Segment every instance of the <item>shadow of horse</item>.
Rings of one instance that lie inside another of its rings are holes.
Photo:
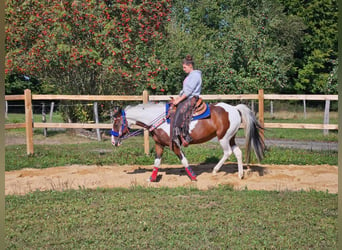
[[[208,161],[204,161],[206,162],[193,166],[193,171],[199,176],[204,173],[212,173],[213,169],[214,168],[216,164],[212,163],[205,163]],[[181,167],[169,168],[167,167],[159,169],[159,172],[163,172],[167,175],[187,176],[187,174],[183,166],[179,166]],[[267,174],[267,172],[266,168],[261,166],[256,165],[248,166],[250,165],[246,165],[242,167],[245,169],[243,170],[248,170],[249,173],[257,173],[258,176],[263,176]],[[238,167],[237,163],[229,163],[225,164],[221,167],[220,172],[224,172],[225,174],[223,175],[234,174],[238,172]],[[152,172],[153,170],[154,169],[150,168],[139,167],[139,168],[127,173],[128,174],[139,174],[148,172]],[[158,175],[157,178],[157,182],[158,182],[162,179],[162,175]]]

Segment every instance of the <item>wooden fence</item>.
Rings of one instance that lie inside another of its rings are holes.
[[[110,95],[106,96],[92,95],[41,95],[31,94],[31,91],[28,89],[24,91],[24,95],[5,95],[5,101],[12,101],[25,100],[25,123],[21,123],[5,124],[5,129],[22,128],[26,128],[26,136],[27,154],[29,155],[34,153],[33,136],[33,128],[66,128],[111,129],[113,124],[95,123],[97,124],[85,123],[45,123],[33,122],[32,100],[63,100],[96,101],[138,101],[143,103],[147,103],[150,101],[170,101],[170,96],[150,95],[145,90],[141,96],[126,96]],[[290,95],[264,94],[263,90],[259,90],[258,94],[232,95],[200,95],[205,100],[258,100],[258,110],[259,122],[266,128],[283,128],[306,129],[312,129],[335,130],[339,129],[337,124],[313,124],[291,123],[264,123],[264,100],[319,100],[326,101],[326,107],[330,105],[330,100],[338,100],[338,95]],[[146,129],[144,132],[144,145],[145,153],[149,154],[149,134]],[[329,113],[329,107],[324,110]]]

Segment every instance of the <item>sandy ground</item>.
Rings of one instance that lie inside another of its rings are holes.
[[[239,180],[237,173],[237,165],[234,163],[226,163],[215,177],[211,174],[214,164],[209,164],[191,165],[194,171],[198,176],[198,181],[193,182],[188,178],[182,165],[162,165],[159,172],[158,182],[154,183],[146,182],[151,174],[153,166],[88,166],[80,165],[64,166],[45,169],[24,169],[13,171],[5,172],[5,194],[24,194],[38,190],[60,190],[104,187],[102,188],[121,187],[128,188],[136,186],[157,187],[177,187],[181,186],[185,187],[189,186],[204,190],[210,188],[220,185],[230,185],[236,189],[263,190],[274,190],[278,191],[287,190],[308,190],[327,191],[331,193],[338,193],[338,166],[323,165],[311,166],[307,165],[303,166],[293,165],[252,165],[248,167],[245,166],[245,179]],[[83,137],[77,136],[57,135],[49,137],[42,137],[34,138],[34,144],[82,143],[89,141],[89,136],[83,133]],[[21,144],[25,144],[25,138],[22,133],[18,135],[12,133],[5,136],[6,141],[6,145]]]
[[[5,194],[24,194],[38,190],[60,190],[104,187],[102,188],[121,187],[128,188],[136,186],[155,187],[193,187],[204,190],[221,185],[230,185],[238,190],[247,188],[249,190],[274,190],[278,191],[289,190],[315,190],[333,193],[337,193],[338,187],[338,170],[337,166],[324,165],[314,166],[284,165],[253,165],[245,168],[245,178],[242,180],[238,179],[236,163],[224,164],[217,176],[213,176],[211,172],[214,165],[193,165],[193,170],[198,176],[198,182],[190,181],[181,165],[162,165],[159,172],[158,182],[154,183],[146,182],[151,173],[153,166],[88,166],[80,165],[64,166],[45,169],[24,169],[5,173]]]

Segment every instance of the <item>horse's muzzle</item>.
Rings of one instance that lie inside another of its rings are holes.
[[[112,139],[111,142],[113,146],[117,147],[121,145],[122,143],[121,144],[121,139],[115,139],[112,135]]]

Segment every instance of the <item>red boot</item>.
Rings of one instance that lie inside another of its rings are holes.
[[[186,167],[185,169],[189,177],[192,181],[197,181],[196,175],[190,167]]]
[[[158,169],[157,167],[154,167],[152,173],[152,174],[149,179],[151,183],[152,182],[156,182],[157,181]]]

